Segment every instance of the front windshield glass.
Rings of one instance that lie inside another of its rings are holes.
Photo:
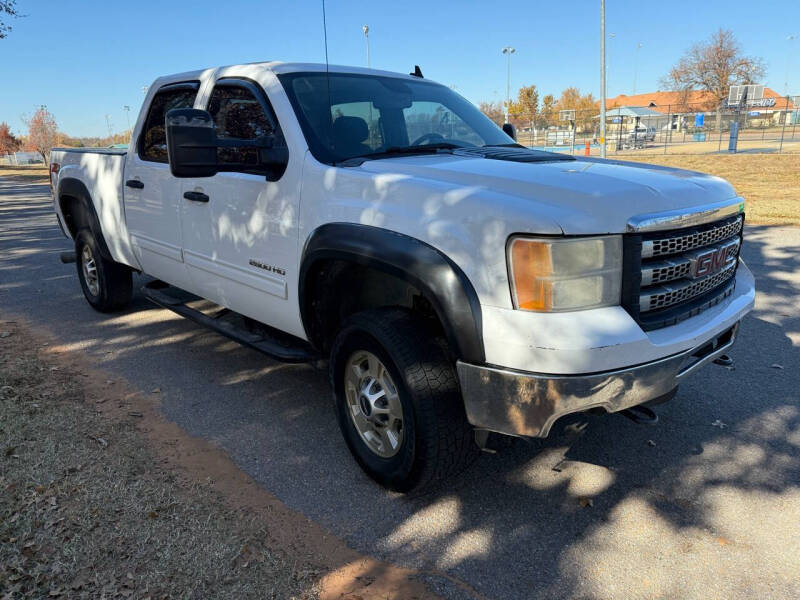
[[[312,153],[321,162],[331,164],[354,158],[398,151],[418,146],[466,147],[514,144],[513,140],[473,105],[447,87],[420,79],[416,81],[390,77],[341,73],[330,73],[330,104],[326,72],[284,73],[279,78],[292,104]]]

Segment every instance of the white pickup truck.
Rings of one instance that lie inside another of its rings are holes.
[[[150,87],[127,151],[55,149],[50,154],[54,207],[64,233],[74,240],[78,276],[87,301],[101,312],[121,309],[132,298],[132,272],[149,275],[142,293],[155,302],[280,360],[328,363],[338,419],[346,444],[366,472],[385,486],[402,491],[425,486],[466,466],[492,433],[544,438],[560,416],[591,409],[618,412],[670,399],[683,378],[731,347],[742,319],[754,304],[754,280],[740,257],[745,203],[723,179],[681,170],[541,152],[524,148],[450,88],[424,79],[418,69],[410,75],[346,67],[271,62],[203,70],[160,78]]]

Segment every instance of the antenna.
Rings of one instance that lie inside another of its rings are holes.
[[[330,140],[331,148],[335,150],[335,143],[333,133],[332,103],[330,79],[329,62],[328,54],[327,33],[326,11],[325,6],[325,0],[321,0],[322,6],[324,37],[326,68],[327,91],[328,95],[328,114],[330,126]]]

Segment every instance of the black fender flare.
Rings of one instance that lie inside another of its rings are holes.
[[[96,240],[101,254],[105,259],[114,261],[103,235],[101,225],[89,192],[84,183],[78,179],[69,177],[58,181],[57,199],[63,215],[64,210],[63,197],[70,197],[76,199],[81,206],[86,217],[87,224]],[[73,240],[77,234],[76,222],[65,222],[65,224]]]
[[[316,263],[327,260],[342,260],[373,268],[404,280],[418,289],[435,310],[442,325],[451,348],[457,358],[475,364],[482,364],[485,360],[482,332],[482,314],[479,299],[472,284],[462,270],[447,256],[432,246],[409,236],[378,227],[349,223],[324,224],[314,231],[305,245],[299,273],[299,299],[302,319],[307,331],[311,319],[310,304],[305,297],[308,275]]]

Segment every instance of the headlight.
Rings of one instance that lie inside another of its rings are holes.
[[[512,295],[515,308],[526,310],[548,312],[570,311],[617,305],[620,301],[622,272],[622,236],[604,236],[588,238],[535,239],[524,237],[512,238],[508,246],[508,256]]]

